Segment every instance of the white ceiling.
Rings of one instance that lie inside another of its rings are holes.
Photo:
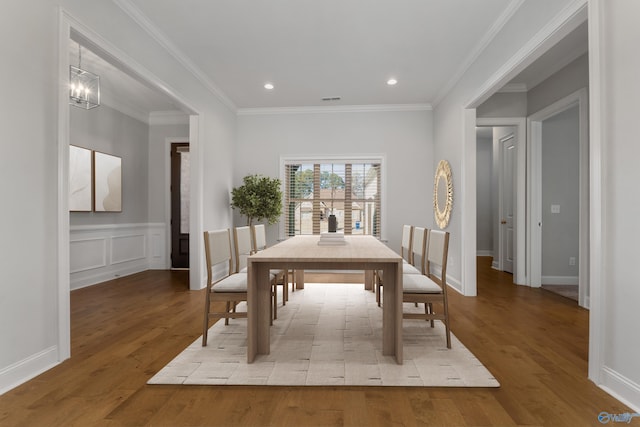
[[[518,4],[518,0],[265,0],[116,0],[117,5],[143,24],[210,87],[214,88],[235,108],[247,108],[401,104],[436,105],[448,91],[502,22]],[[100,75],[103,103],[140,119],[155,111],[180,110],[169,98],[149,88],[83,48],[83,67]],[[528,90],[588,50],[585,23],[510,82]],[[77,43],[70,44],[71,64],[77,63]],[[397,85],[389,86],[385,83],[391,76],[399,80]],[[275,90],[268,91],[262,86],[268,81],[274,84]],[[341,97],[340,101],[321,101],[322,97]]]

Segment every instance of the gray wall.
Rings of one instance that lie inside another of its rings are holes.
[[[578,107],[575,106],[542,122],[542,272],[543,284],[560,284],[558,278],[575,278],[577,284],[579,251],[579,126]],[[560,213],[551,213],[551,205],[560,205]],[[575,265],[569,267],[569,257],[575,257],[576,261]]]
[[[478,118],[511,117],[525,117],[527,114],[527,92],[518,92],[516,93],[497,93],[493,95],[477,108],[476,115]]]
[[[541,83],[530,90],[527,94],[527,109],[528,115],[533,114],[574,92],[589,85],[588,55],[586,54],[581,56]]]
[[[70,212],[70,226],[84,225],[148,223],[148,152],[149,130],[148,125],[121,113],[109,107],[104,105],[90,110],[70,107],[70,144],[118,156],[122,159],[122,213],[106,212]]]
[[[493,240],[493,225],[494,221],[493,217],[492,190],[493,152],[493,141],[491,137],[487,138],[478,137],[477,142],[477,149],[476,160],[477,164],[476,173],[477,233],[477,252],[481,255],[493,254],[494,247]]]

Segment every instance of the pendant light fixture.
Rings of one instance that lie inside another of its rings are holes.
[[[88,110],[100,106],[100,77],[97,75],[81,68],[81,45],[78,43],[78,67],[70,65],[70,73],[69,104]]]

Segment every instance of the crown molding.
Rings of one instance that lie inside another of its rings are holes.
[[[225,105],[233,111],[237,112],[237,107],[233,101],[216,85],[208,78],[202,70],[198,67],[173,43],[169,39],[161,30],[157,28],[147,16],[136,6],[129,0],[112,0],[116,5],[145,31],[195,77],[213,94]]]
[[[490,29],[483,37],[450,80],[447,82],[437,94],[435,99],[433,105],[437,106],[445,97],[449,92],[460,80],[464,74],[468,71],[471,66],[494,39],[498,33],[522,5],[525,0],[512,0],[508,6],[496,20]]]
[[[189,125],[189,115],[181,111],[175,110],[171,111],[154,111],[149,114],[148,122],[150,126],[155,125]]]
[[[263,115],[286,114],[302,114],[325,113],[350,113],[373,112],[395,112],[418,111],[432,111],[432,104],[380,104],[378,105],[355,105],[333,106],[315,106],[293,107],[277,107],[255,108],[239,108],[236,115]]]

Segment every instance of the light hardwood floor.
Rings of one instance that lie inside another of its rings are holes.
[[[511,276],[490,269],[490,258],[479,258],[478,277],[479,296],[475,298],[462,297],[454,291],[449,292],[452,331],[487,367],[501,383],[500,389],[381,387],[364,387],[148,386],[146,381],[201,334],[204,295],[202,291],[189,291],[185,272],[149,271],[71,292],[72,358],[0,397],[0,426],[273,426],[382,426],[455,425],[598,426],[597,415],[602,411],[613,413],[633,412],[587,380],[588,312],[565,298],[540,290],[511,285]]]

